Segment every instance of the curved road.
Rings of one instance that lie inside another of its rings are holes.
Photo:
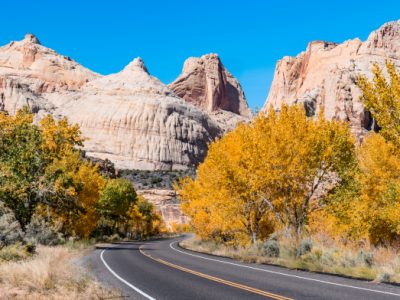
[[[277,299],[281,300],[298,299],[400,299],[400,287],[307,272],[291,270],[279,267],[255,264],[242,263],[226,258],[222,258],[190,251],[180,248],[178,243],[182,238],[157,240],[148,242],[133,242],[116,244],[109,248],[97,250],[92,259],[92,271],[96,273],[100,280],[120,289],[127,298],[132,299],[239,299]]]

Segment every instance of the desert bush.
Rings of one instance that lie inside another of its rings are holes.
[[[389,282],[391,281],[391,277],[389,273],[385,272],[379,276],[379,282]]]
[[[17,242],[17,243],[3,247],[0,251],[0,263],[6,261],[18,261],[26,259],[30,257],[34,254],[35,250],[35,248],[34,244],[29,243],[25,245],[19,242]]]
[[[309,239],[305,239],[301,241],[299,246],[297,250],[297,256],[299,257],[304,255],[310,252],[311,252],[313,245],[311,240]]]
[[[39,244],[46,245],[57,245],[61,244],[65,242],[65,238],[58,227],[46,221],[43,217],[35,215],[29,224],[26,229],[25,239]]]
[[[4,246],[10,245],[23,240],[23,233],[20,226],[18,221],[15,218],[12,212],[10,211],[2,210],[0,207],[0,248]]]
[[[367,266],[370,267],[373,265],[374,261],[374,257],[373,253],[369,252],[366,252],[362,250],[358,252],[358,259]]]
[[[338,244],[327,246],[313,239],[311,250],[301,256],[296,255],[299,247],[295,247],[295,242],[286,236],[279,235],[279,239],[272,236],[269,240],[263,243],[259,252],[254,245],[243,247],[234,247],[211,240],[204,241],[196,237],[185,240],[179,244],[188,249],[212,254],[225,256],[247,262],[272,263],[284,266],[289,268],[311,270],[309,271],[326,272],[341,275],[351,276],[381,282],[390,282],[400,283],[400,258],[399,253],[392,249],[383,247],[379,248],[365,248],[369,251],[364,250],[362,255],[358,250],[358,246],[350,244],[345,246]],[[279,256],[265,255],[265,245],[268,245],[267,249],[273,249],[279,244]]]
[[[156,177],[152,179],[151,182],[152,184],[156,184],[162,182],[162,178],[160,177]]]
[[[70,263],[71,259],[77,256],[78,251],[74,251],[63,247],[54,247],[40,246],[38,249],[38,254],[31,259],[20,262],[7,262],[0,264],[1,298],[10,299],[111,299],[120,297],[117,293],[103,288],[88,275],[79,268]]]
[[[263,255],[269,257],[279,257],[280,253],[280,248],[277,240],[273,239],[270,239],[265,242],[263,246]]]

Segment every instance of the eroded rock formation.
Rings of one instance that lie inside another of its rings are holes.
[[[163,219],[168,229],[172,229],[172,224],[185,224],[189,222],[189,218],[183,215],[180,209],[179,201],[176,197],[175,192],[171,190],[159,189],[150,189],[146,190],[138,190],[137,193],[143,196],[147,200],[156,206],[157,211],[159,212]]]
[[[87,155],[113,161],[117,168],[154,169],[183,169],[196,164],[204,158],[208,143],[221,134],[222,130],[205,112],[178,97],[165,85],[149,74],[141,59],[135,59],[121,72],[105,76],[94,73],[78,64],[69,58],[58,54],[54,51],[41,45],[35,36],[28,34],[22,41],[14,42],[0,48],[0,108],[12,114],[18,109],[26,105],[40,116],[49,112],[57,117],[67,116],[70,121],[79,124],[86,139],[85,148]]]
[[[87,82],[99,77],[99,75],[83,67],[68,57],[60,55],[54,51],[41,45],[38,39],[31,34],[27,34],[23,40],[10,43],[0,48],[0,108],[12,114],[16,111],[15,110],[24,106],[29,106],[33,112],[51,112],[58,103],[59,99],[54,96],[55,104],[47,98],[48,94],[69,91],[74,91],[78,89]]]
[[[359,102],[360,91],[355,83],[358,74],[364,74],[370,77],[373,63],[377,63],[383,68],[386,59],[390,59],[400,68],[400,21],[385,23],[381,28],[371,33],[367,40],[363,42],[358,39],[350,40],[340,44],[319,41],[311,42],[305,51],[294,57],[285,57],[277,63],[274,77],[268,97],[262,111],[266,112],[271,104],[276,110],[284,103],[303,103],[309,115],[315,115],[324,107],[325,117],[349,121],[353,132],[359,137],[374,125],[369,113],[365,111],[364,106]]]
[[[191,57],[185,61],[181,75],[173,82],[168,86],[173,90],[175,94],[198,107],[208,112],[217,123],[224,129],[232,129],[240,121],[247,121],[252,117],[252,113],[248,105],[243,91],[240,84],[223,65],[217,54],[208,54],[199,58]]]
[[[114,161],[117,168],[138,169],[182,169],[196,164],[204,158],[207,148],[207,144],[215,138],[220,132],[215,123],[204,113],[195,107],[184,102],[157,79],[149,75],[142,61],[139,57],[133,61],[121,72],[103,77],[92,81],[87,84],[66,103],[56,110],[56,114],[68,116],[71,121],[79,124],[84,135],[91,138],[85,143],[85,148],[89,156],[93,156]]]

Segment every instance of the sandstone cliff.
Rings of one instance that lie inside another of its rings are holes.
[[[252,117],[252,113],[248,105],[243,91],[240,84],[223,65],[217,54],[208,54],[199,58],[191,57],[185,61],[181,75],[173,82],[169,86],[178,96],[200,108],[208,112],[217,123],[224,129],[232,129],[240,121],[247,121]]]
[[[186,103],[170,91],[165,85],[149,74],[142,60],[139,58],[134,60],[121,72],[96,79],[86,84],[76,93],[69,95],[69,101],[55,110],[56,115],[66,116],[73,122],[79,124],[84,135],[91,138],[85,142],[85,149],[88,155],[104,159],[107,158],[114,162],[117,168],[130,169],[146,169],[150,170],[161,169],[182,169],[196,164],[204,158],[207,150],[207,144],[220,134],[219,128],[207,115],[195,107]]]
[[[363,42],[358,39],[350,40],[340,44],[319,41],[311,42],[305,51],[294,57],[285,57],[277,63],[274,77],[268,97],[262,111],[266,112],[271,104],[276,110],[284,103],[303,103],[309,115],[314,115],[323,107],[326,118],[340,119],[349,121],[353,132],[360,137],[367,130],[374,126],[370,115],[359,101],[360,91],[354,82],[359,74],[371,75],[371,68],[373,63],[377,63],[383,67],[387,58],[391,59],[400,68],[400,21],[385,23],[381,28],[371,33],[367,40]]]
[[[31,34],[27,34],[23,40],[10,43],[0,48],[0,110],[4,110],[12,114],[19,108],[25,106],[29,106],[33,112],[51,112],[60,99],[55,98],[56,104],[49,100],[47,95],[63,91],[74,91],[78,89],[87,82],[100,76],[83,67],[68,57],[60,55],[54,51],[41,45],[38,39]]]
[[[57,117],[67,116],[71,122],[78,123],[86,139],[85,148],[87,155],[103,159],[107,158],[114,162],[117,168],[154,169],[183,169],[196,164],[204,158],[208,143],[221,134],[222,130],[206,113],[175,95],[168,87],[149,74],[141,59],[136,59],[119,73],[106,76],[101,76],[83,67],[69,58],[41,45],[35,36],[29,34],[21,41],[13,42],[0,48],[0,109],[12,114],[19,108],[27,105],[31,110],[41,116],[49,112]]]
[[[138,190],[137,193],[143,196],[147,200],[153,204],[154,204],[157,210],[162,217],[168,229],[172,229],[173,224],[179,225],[180,224],[185,224],[189,223],[189,218],[183,215],[180,209],[180,205],[179,201],[176,196],[175,192],[173,190],[157,189],[150,189],[148,190]]]

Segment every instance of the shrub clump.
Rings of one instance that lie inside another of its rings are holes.
[[[306,240],[302,240],[297,250],[297,256],[299,257],[311,252],[313,245],[311,240],[309,239],[304,239]]]
[[[382,282],[387,283],[391,281],[391,277],[389,273],[386,272],[382,274],[379,277],[379,282]]]
[[[18,261],[26,259],[30,257],[35,253],[36,247],[35,245],[31,243],[23,244],[19,242],[12,245],[9,245],[4,247],[0,249],[0,262],[3,261]]]
[[[23,233],[20,226],[13,213],[9,210],[4,207],[0,200],[0,248],[6,246],[11,245],[18,242],[22,242],[23,238]]]
[[[35,215],[26,229],[25,239],[33,242],[39,244],[45,245],[49,245],[53,246],[65,243],[65,239],[63,235],[59,230],[59,228],[55,228],[53,224],[51,224],[44,219],[39,216]]]
[[[263,246],[263,255],[267,257],[279,257],[280,253],[280,249],[278,241],[275,239],[270,239],[265,242]]]
[[[373,253],[369,252],[360,251],[358,254],[358,256],[359,260],[367,266],[371,268],[374,262],[374,258]]]

